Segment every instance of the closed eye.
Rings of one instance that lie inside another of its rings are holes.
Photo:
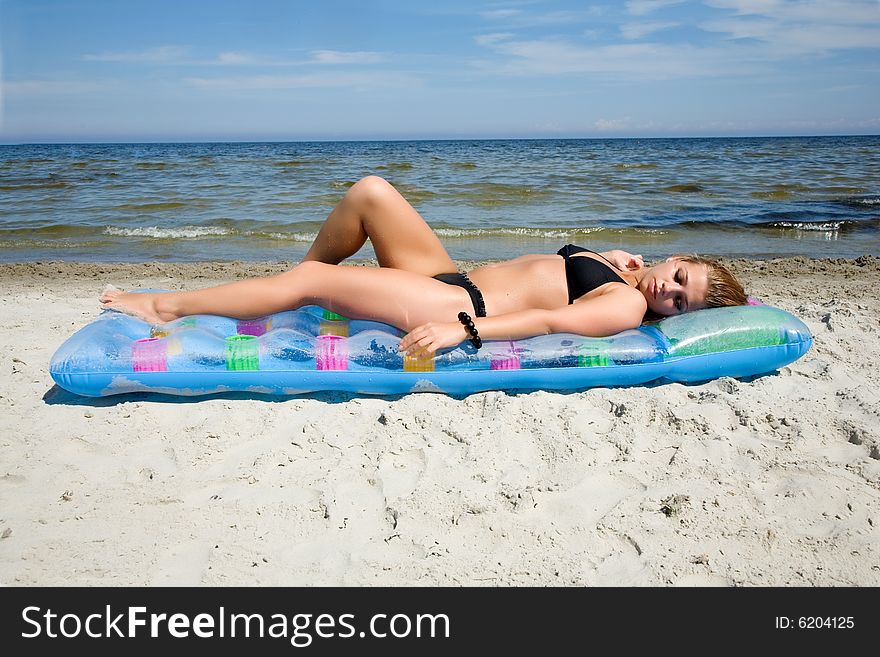
[[[686,278],[685,273],[682,269],[678,269],[675,274],[674,280],[679,284],[683,286],[686,284]],[[675,305],[677,309],[681,312],[683,308],[684,303],[683,296],[678,296],[675,301]]]

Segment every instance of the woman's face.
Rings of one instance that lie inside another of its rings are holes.
[[[707,266],[683,261],[676,257],[671,257],[661,264],[651,267],[639,283],[638,288],[646,298],[649,307],[654,313],[665,316],[675,315],[692,310],[705,308],[705,297],[708,285]]]

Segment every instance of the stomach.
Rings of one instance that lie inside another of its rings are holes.
[[[568,306],[568,292],[564,259],[559,255],[533,254],[502,262],[485,265],[468,272],[468,276],[481,291],[484,298],[488,315],[495,315],[531,309],[553,309]]]

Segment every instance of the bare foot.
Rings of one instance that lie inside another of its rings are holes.
[[[139,318],[151,324],[159,324],[177,319],[177,314],[157,311],[156,299],[163,293],[133,293],[123,291],[108,285],[98,298],[103,308],[128,314]]]

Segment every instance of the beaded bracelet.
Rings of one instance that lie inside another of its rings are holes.
[[[463,311],[458,314],[458,318],[470,335],[470,341],[475,348],[478,349],[482,346],[482,341],[478,334],[478,331],[471,318],[466,312]]]

